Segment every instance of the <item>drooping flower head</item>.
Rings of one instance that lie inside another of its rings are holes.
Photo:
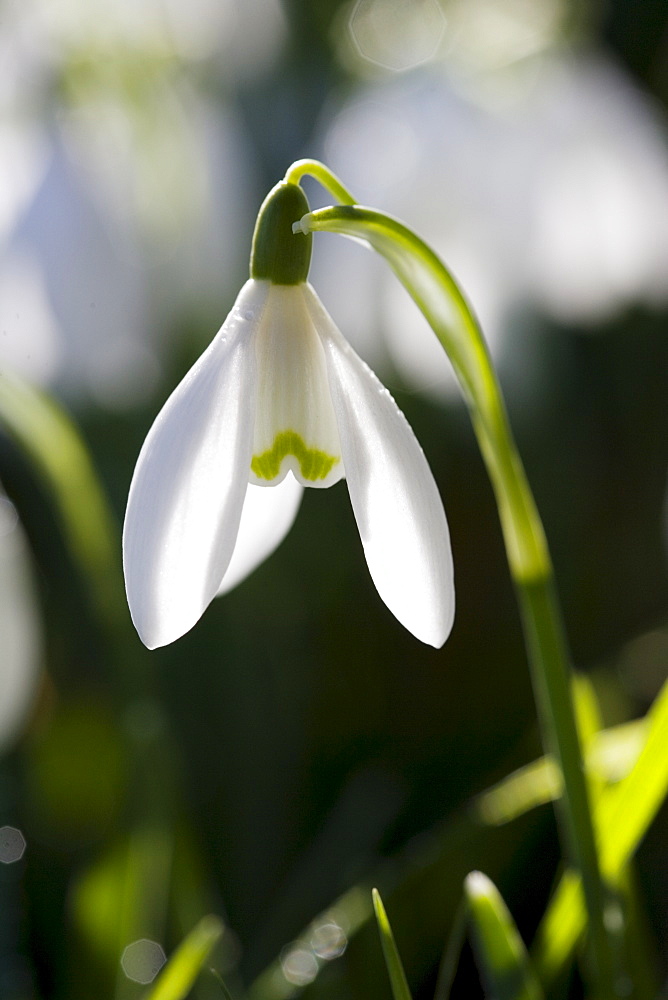
[[[454,612],[453,568],[447,524],[436,484],[418,442],[394,400],[337,329],[308,281],[312,235],[292,232],[292,224],[308,212],[308,203],[299,185],[281,182],[268,194],[257,218],[249,277],[218,334],[162,407],[141,449],[130,489],[123,535],[124,563],[128,603],[138,633],[149,649],[170,643],[192,628],[214,597],[234,587],[273,551],[293,525],[304,486],[327,487],[345,477],[370,573],[382,599],[403,625],[422,641],[440,647],[450,633]]]

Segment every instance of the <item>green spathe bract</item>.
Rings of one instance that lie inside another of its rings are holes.
[[[269,192],[260,209],[257,219],[253,238],[250,263],[251,278],[268,280],[278,285],[296,285],[306,281],[311,260],[312,234],[299,234],[296,238],[292,230],[293,224],[309,211],[308,200],[298,185],[281,181]]]

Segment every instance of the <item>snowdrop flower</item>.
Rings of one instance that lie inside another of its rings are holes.
[[[420,445],[394,400],[337,329],[308,282],[312,235],[292,234],[292,224],[309,211],[306,199],[298,185],[282,182],[271,191],[260,210],[253,240],[250,276],[218,334],[165,404],[142,446],[130,489],[123,536],[125,579],[130,610],[141,639],[150,649],[170,643],[191,629],[217,594],[227,591],[247,575],[276,548],[294,522],[304,486],[327,487],[345,477],[370,572],[381,598],[402,624],[421,640],[440,648],[450,632],[454,613],[453,569],[448,530],[440,496]]]

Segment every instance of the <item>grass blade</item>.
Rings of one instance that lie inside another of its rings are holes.
[[[440,964],[434,996],[434,1000],[449,1000],[456,973],[462,947],[465,938],[467,909],[464,901],[458,908],[448,940]]]
[[[381,938],[381,942],[392,990],[394,1000],[411,1000],[411,996],[403,967],[395,942],[394,938],[381,897],[377,889],[372,889],[373,904]]]
[[[668,680],[664,685],[647,716],[647,738],[632,770],[619,784],[604,791],[599,797],[594,810],[594,820],[599,839],[602,871],[613,884],[619,882],[625,865],[636,850],[668,791]],[[568,960],[585,926],[585,915],[580,880],[574,872],[568,870],[562,878],[538,931],[535,949],[536,966],[543,981],[549,984]]]
[[[223,932],[223,923],[215,916],[211,915],[203,918],[185,938],[161,972],[156,984],[146,996],[146,1000],[185,1000],[197,977]]]
[[[0,381],[0,425],[28,459],[52,501],[62,524],[63,534],[73,559],[90,584],[92,596],[103,621],[116,625],[120,608],[124,608],[124,595],[120,563],[120,532],[85,445],[75,425],[62,409],[45,394],[4,373]]]
[[[545,756],[521,767],[475,798],[473,802],[473,810],[478,819],[488,825],[499,825],[512,821],[528,811],[552,801],[561,794],[563,786],[560,772],[552,757]],[[585,763],[588,775],[599,783],[614,783],[628,775],[635,764],[645,743],[649,725],[644,717],[598,732],[592,738],[585,756]]]
[[[543,1000],[542,989],[532,967],[527,951],[511,915],[498,891],[489,878],[480,872],[473,872],[465,879],[464,890],[468,906],[474,946],[480,971],[489,992],[496,1000]]]

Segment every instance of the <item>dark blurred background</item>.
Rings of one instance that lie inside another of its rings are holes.
[[[520,448],[550,540],[574,664],[591,678],[607,726],[644,713],[667,673],[666,474],[668,467],[668,7],[664,0],[312,0],[1,0],[0,13],[0,369],[54,395],[80,429],[116,518],[107,539],[117,554],[127,489],[141,442],[161,404],[217,330],[245,277],[254,217],[264,195],[297,157],[322,157],[362,201],[398,215],[436,247],[464,285],[490,340]],[[294,529],[274,556],[231,594],[215,602],[192,632],[169,648],[148,653],[132,631],[118,576],[108,582],[115,610],[103,612],[68,541],[51,493],[14,437],[0,435],[0,743],[0,824],[21,830],[27,846],[20,861],[0,866],[0,998],[136,997],[145,989],[125,976],[119,958],[133,940],[155,940],[168,954],[202,914],[217,911],[229,927],[214,963],[236,996],[255,983],[253,997],[386,997],[389,989],[368,907],[371,883],[382,890],[416,997],[429,997],[466,872],[479,867],[494,879],[530,942],[557,871],[559,852],[551,806],[496,829],[476,826],[467,807],[472,797],[541,752],[521,632],[491,490],[447,362],[414,307],[384,267],[360,246],[323,233],[315,239],[312,281],[347,337],[391,389],[422,443],[443,494],[454,548],[458,609],[453,635],[439,652],[420,645],[386,611],[368,576],[344,484],[307,494]],[[650,956],[664,976],[668,936],[665,808],[644,841],[636,863]],[[455,996],[483,995],[469,953],[465,951]],[[222,996],[213,977],[202,976],[196,996]],[[290,948],[308,926],[325,944]],[[315,206],[331,199],[307,183]]]

